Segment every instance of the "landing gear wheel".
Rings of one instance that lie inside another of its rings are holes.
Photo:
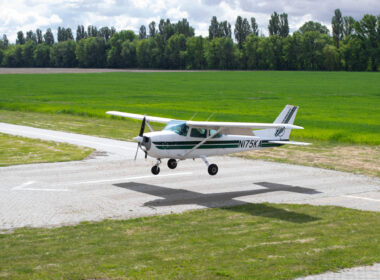
[[[155,166],[152,167],[151,171],[154,175],[158,175],[160,172],[160,168],[159,167],[155,165]]]
[[[174,159],[169,159],[168,163],[167,164],[170,169],[175,169],[177,166],[177,161]]]
[[[215,164],[210,164],[208,167],[208,173],[211,175],[216,175],[218,171],[218,166]]]

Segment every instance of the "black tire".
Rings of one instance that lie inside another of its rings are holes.
[[[218,166],[215,164],[210,164],[208,168],[208,173],[213,176],[214,175],[216,175],[218,171]]]
[[[169,159],[168,163],[167,164],[170,169],[175,169],[177,166],[177,161],[174,159]]]
[[[152,167],[151,171],[154,175],[158,175],[160,172],[160,168],[159,167],[155,165],[155,166]]]

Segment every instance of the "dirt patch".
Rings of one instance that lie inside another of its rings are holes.
[[[133,72],[137,73],[164,72],[201,72],[198,70],[165,70],[143,69],[98,69],[76,68],[0,68],[0,74],[51,74],[74,73],[96,73],[119,72]]]
[[[317,144],[310,146],[303,147],[295,146],[286,146],[278,148],[259,150],[261,151],[253,151],[242,154],[240,156],[251,158],[283,162],[324,168],[373,176],[376,177],[380,177],[380,146],[345,145],[323,145]]]

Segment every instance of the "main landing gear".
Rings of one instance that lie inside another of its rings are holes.
[[[171,169],[175,169],[177,166],[177,161],[174,159],[169,159],[167,163],[168,167]]]
[[[209,164],[209,163],[206,158],[206,157],[203,156],[202,159],[204,161],[208,168],[208,171],[209,175],[216,175],[218,172],[218,166],[215,164]],[[160,173],[160,169],[159,165],[161,164],[161,159],[157,159],[157,161],[155,165],[151,168],[151,172],[155,175],[157,175]],[[167,163],[167,165],[170,169],[174,169],[177,167],[178,161],[174,159],[169,159]]]
[[[209,164],[209,163],[206,158],[205,156],[200,157],[202,158],[202,159],[208,167],[208,171],[209,175],[215,176],[218,172],[218,166],[215,164]]]

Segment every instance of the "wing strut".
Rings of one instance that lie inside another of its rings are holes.
[[[190,150],[183,155],[183,157],[185,157],[191,153],[193,151],[203,144],[210,139],[215,135],[219,133],[223,130],[223,127],[222,127],[218,129],[214,134],[210,135],[206,138],[196,145]]]

